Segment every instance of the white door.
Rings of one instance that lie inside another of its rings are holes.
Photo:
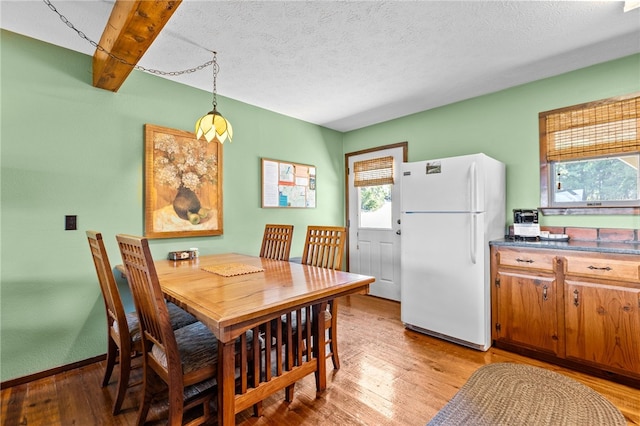
[[[376,280],[370,287],[370,295],[400,301],[400,223],[401,189],[400,183],[403,157],[403,147],[395,147],[351,156],[348,158],[349,246],[349,268],[351,272],[374,276]],[[394,184],[371,187],[354,187],[354,163],[370,159],[392,156],[394,160]]]

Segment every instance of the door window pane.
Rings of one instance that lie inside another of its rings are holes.
[[[392,225],[392,211],[391,184],[384,185],[359,187],[358,195],[359,215],[359,227],[364,228],[391,229]]]

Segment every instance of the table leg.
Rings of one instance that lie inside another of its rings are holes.
[[[327,386],[326,381],[326,353],[325,320],[327,304],[325,301],[324,303],[313,305],[313,331],[312,329],[314,343],[313,347],[314,357],[316,358],[317,366],[315,374],[317,392],[321,392],[325,390]]]
[[[224,343],[218,341],[218,370],[217,374],[218,392],[218,425],[223,426],[230,426],[235,425],[235,340],[230,342]]]

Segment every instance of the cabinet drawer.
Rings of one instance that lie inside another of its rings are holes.
[[[500,250],[498,258],[498,266],[506,266],[531,269],[550,271],[554,271],[554,260],[556,256],[553,252],[539,251],[528,251],[510,250]]]
[[[592,256],[587,255],[585,256],[566,256],[566,274],[615,280],[636,282],[640,282],[640,259],[635,256],[629,256],[629,258],[614,257]]]

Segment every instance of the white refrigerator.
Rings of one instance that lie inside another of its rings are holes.
[[[469,155],[403,164],[401,222],[402,233],[401,252],[401,319],[408,328],[483,351],[491,347],[490,316],[490,299],[489,240],[505,237],[505,164],[483,154]]]

